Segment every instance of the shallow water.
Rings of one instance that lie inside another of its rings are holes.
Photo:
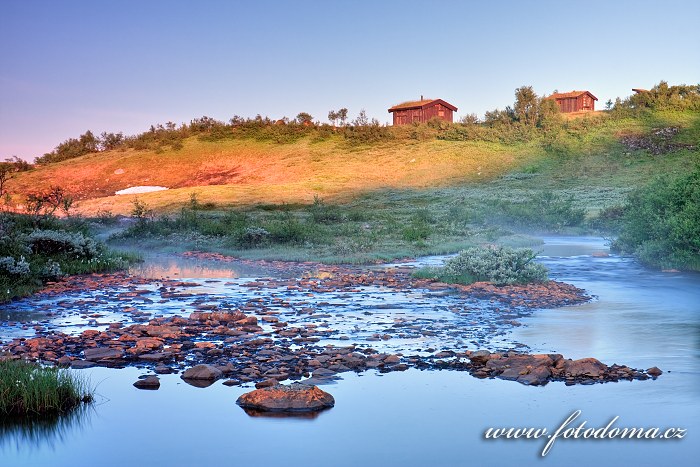
[[[655,365],[670,371],[655,381],[638,381],[568,387],[559,382],[531,388],[509,381],[475,379],[466,373],[447,371],[347,374],[336,384],[323,387],[336,397],[336,407],[312,419],[253,418],[235,405],[235,399],[248,388],[228,388],[219,383],[205,389],[191,387],[174,375],[163,376],[161,390],[149,392],[130,387],[138,375],[147,372],[133,368],[118,370],[99,368],[88,370],[100,393],[97,404],[80,421],[31,439],[21,438],[23,431],[1,431],[0,465],[116,465],[150,463],[173,465],[190,465],[208,463],[243,465],[482,465],[592,463],[600,465],[694,465],[700,450],[700,397],[700,276],[696,274],[661,273],[646,270],[627,258],[607,255],[604,239],[548,237],[542,249],[542,261],[550,268],[552,277],[584,288],[597,298],[588,304],[551,310],[540,310],[518,319],[524,325],[503,336],[491,336],[489,325],[501,330],[501,323],[488,323],[488,310],[476,310],[485,320],[482,341],[526,344],[534,351],[556,351],[572,358],[593,356],[608,364],[615,362],[644,369]],[[336,296],[337,303],[358,307],[344,315],[367,319],[376,329],[339,329],[327,336],[332,341],[350,333],[354,340],[390,326],[383,320],[431,318],[439,334],[412,339],[395,337],[385,342],[368,342],[371,346],[404,344],[417,350],[447,337],[447,329],[459,324],[460,313],[435,304],[455,298],[410,290],[392,294],[381,290],[364,290],[365,301]],[[581,419],[597,429],[618,415],[617,427],[681,427],[689,430],[684,440],[558,440],[545,459],[539,457],[546,440],[483,440],[483,431],[489,427],[545,427],[553,431],[576,409],[582,410]],[[222,282],[200,283],[200,293],[213,293],[217,300],[232,300]],[[391,300],[391,307],[375,307],[370,317],[361,313],[367,306]],[[461,339],[470,349],[469,335]],[[284,299],[304,301],[293,295]],[[332,322],[340,327],[342,318]],[[456,337],[446,347],[457,344]]]

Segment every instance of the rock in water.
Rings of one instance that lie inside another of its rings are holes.
[[[204,380],[213,381],[221,377],[223,373],[222,371],[212,365],[200,364],[186,370],[181,376],[182,379],[200,380]]]
[[[142,379],[137,380],[133,385],[139,389],[158,390],[160,386],[160,382],[158,377],[154,375],[150,375]]]
[[[290,385],[283,385],[279,384],[245,393],[239,397],[236,403],[243,408],[275,412],[306,412],[322,410],[326,408],[333,407],[335,402],[333,396],[315,386],[310,386],[298,383],[294,383]]]

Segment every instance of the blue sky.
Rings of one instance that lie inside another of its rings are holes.
[[[440,97],[459,107],[458,115],[483,112],[511,104],[515,87],[531,84],[538,94],[586,88],[598,97],[600,108],[607,99],[630,95],[632,87],[650,87],[662,79],[672,84],[696,84],[700,82],[700,2],[695,0],[644,1],[362,1],[302,0],[288,1],[70,1],[0,0],[0,159],[16,155],[30,160],[52,149],[58,143],[88,130],[139,133],[155,123],[184,122],[205,115],[226,121],[235,114],[250,118],[259,113],[274,118],[293,117],[302,110],[325,122],[328,110],[348,107],[352,118],[362,109],[382,122],[389,122],[388,106],[424,96]]]

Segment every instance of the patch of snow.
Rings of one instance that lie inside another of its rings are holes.
[[[156,186],[136,186],[125,189],[114,192],[117,195],[138,194],[145,193],[168,190],[168,187]]]

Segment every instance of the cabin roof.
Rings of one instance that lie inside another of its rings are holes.
[[[389,112],[393,112],[399,110],[404,110],[421,108],[425,108],[435,104],[440,103],[446,107],[453,111],[457,111],[457,107],[454,106],[441,99],[422,99],[424,100],[410,101],[404,102],[400,104],[395,105],[388,109]]]
[[[576,98],[584,94],[588,94],[592,98],[597,101],[599,99],[588,91],[570,91],[572,92],[560,93],[554,93],[547,98],[557,99]]]

